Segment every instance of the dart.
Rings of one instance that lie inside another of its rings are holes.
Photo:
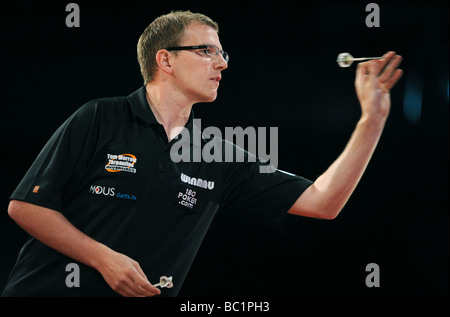
[[[172,276],[171,277],[161,276],[160,278],[160,282],[156,284],[155,284],[152,286],[159,287],[164,288],[164,287],[168,288],[172,288],[173,287]]]
[[[383,58],[381,57],[369,57],[355,58],[349,53],[340,53],[337,58],[337,62],[340,67],[350,67],[354,61],[362,61],[379,59]]]

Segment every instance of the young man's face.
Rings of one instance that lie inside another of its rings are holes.
[[[227,64],[221,54],[215,56],[211,56],[205,53],[204,50],[196,49],[198,50],[184,50],[178,51],[177,56],[171,59],[171,64],[173,68],[173,78],[179,91],[194,104],[200,102],[210,102],[215,100],[217,96],[217,92],[222,71],[227,68]],[[213,28],[200,24],[194,23],[186,28],[184,36],[179,46],[189,46],[211,44],[216,45],[221,51],[222,49],[217,32]]]

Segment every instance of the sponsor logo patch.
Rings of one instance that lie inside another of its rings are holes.
[[[182,182],[205,189],[212,190],[214,187],[214,181],[204,180],[200,178],[191,177],[182,173],[181,172],[180,178]]]
[[[137,195],[130,193],[124,193],[121,191],[116,190],[116,188],[112,187],[103,186],[97,185],[91,185],[89,189],[90,194],[108,196],[122,199],[133,200],[137,200]]]
[[[107,154],[107,158],[108,162],[105,166],[106,171],[111,172],[123,172],[136,173],[136,170],[135,165],[137,161],[137,159],[135,155],[131,154]]]

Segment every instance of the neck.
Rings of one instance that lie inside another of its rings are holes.
[[[169,142],[176,136],[178,135],[186,124],[189,118],[193,104],[190,103],[182,98],[178,97],[176,93],[172,90],[166,89],[160,85],[154,85],[149,82],[146,86],[146,92],[147,100],[156,119],[164,128]]]

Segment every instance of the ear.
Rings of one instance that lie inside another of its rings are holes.
[[[156,55],[156,61],[159,67],[164,73],[171,74],[172,72],[172,68],[170,62],[170,54],[167,50],[163,49],[162,49],[158,51]]]

